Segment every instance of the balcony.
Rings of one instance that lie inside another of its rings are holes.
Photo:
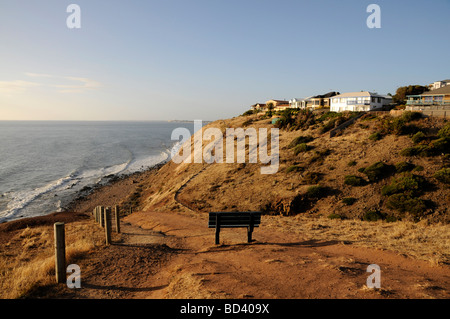
[[[416,100],[408,100],[406,104],[406,105],[415,106],[445,106],[450,105],[450,101],[434,101]]]
[[[347,105],[363,105],[367,106],[370,105],[371,102],[369,101],[363,101],[351,100],[347,100]]]

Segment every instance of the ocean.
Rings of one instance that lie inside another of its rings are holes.
[[[72,201],[83,188],[93,186],[107,181],[107,177],[128,174],[144,170],[170,159],[170,155],[180,144],[171,140],[171,134],[174,129],[180,127],[187,128],[193,134],[194,125],[190,122],[90,122],[40,121],[0,121],[0,223],[22,218],[46,215],[53,212],[62,211],[66,205]]]

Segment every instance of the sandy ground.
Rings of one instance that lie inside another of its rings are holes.
[[[300,236],[277,231],[271,224],[270,217],[265,220],[263,215],[261,227],[255,230],[253,243],[246,243],[246,229],[224,229],[221,233],[221,245],[214,245],[214,229],[208,229],[206,216],[187,213],[135,212],[122,220],[122,234],[113,234],[114,245],[103,248],[80,262],[82,274],[82,289],[69,289],[62,285],[37,292],[53,298],[127,298],[176,299],[180,298],[197,299],[219,298],[242,299],[297,299],[324,298],[347,299],[450,298],[450,273],[448,265],[434,266],[429,263],[402,256],[392,252],[351,246],[333,241],[322,241],[306,240]],[[369,275],[366,268],[371,264],[378,264],[381,270],[381,289],[367,289],[366,282]]]

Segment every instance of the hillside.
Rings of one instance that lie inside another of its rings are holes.
[[[194,212],[263,210],[266,214],[291,216],[301,214],[305,216],[326,216],[332,218],[377,220],[427,220],[431,222],[449,222],[448,205],[450,201],[450,190],[448,186],[448,154],[448,137],[438,139],[439,130],[445,126],[445,120],[433,118],[417,118],[414,113],[395,118],[387,112],[372,113],[363,116],[331,139],[328,130],[345,121],[351,114],[338,115],[330,113],[307,114],[302,112],[290,118],[290,122],[279,130],[279,144],[280,164],[277,174],[265,175],[260,173],[261,163],[248,164],[248,146],[246,163],[236,164],[191,164],[169,162],[159,170],[152,173],[122,205],[146,210],[163,211],[185,211],[187,207]],[[224,133],[226,128],[275,128],[271,120],[259,114],[211,122],[202,129],[218,128]],[[203,140],[204,148],[211,140]],[[283,126],[283,122],[278,122],[277,126]],[[439,170],[441,178],[436,179]]]

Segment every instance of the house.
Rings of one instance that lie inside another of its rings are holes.
[[[432,91],[425,92],[419,95],[407,95],[407,106],[419,106],[446,105],[450,105],[450,80],[448,85],[446,85],[440,88],[431,90]]]
[[[447,80],[437,81],[432,83],[428,85],[428,86],[430,90],[434,90],[439,89],[445,86],[450,85],[450,79],[445,79]]]
[[[334,96],[340,94],[337,92],[330,92],[325,94],[321,95],[310,96],[306,98],[300,99],[302,98],[295,98],[290,100],[289,103],[291,108],[297,108],[304,109],[309,108],[313,109],[320,108],[328,108],[330,105],[330,98]]]
[[[289,100],[290,108],[301,108],[301,105],[303,98],[296,98]]]
[[[376,93],[372,93],[367,91],[363,91],[361,92],[353,92],[345,93],[333,96],[330,103],[330,111],[334,112],[353,111],[368,111],[381,108],[386,105],[392,104],[392,97],[380,95]]]
[[[310,106],[312,109],[321,108],[329,108],[330,106],[330,99],[335,96],[340,94],[338,93],[340,92],[328,92],[328,93],[321,95],[317,95],[310,98]]]
[[[285,110],[283,109],[290,108],[290,106],[289,101],[283,100],[270,100],[266,102],[266,107],[269,107],[270,103],[273,107],[273,110],[276,111]]]
[[[255,111],[266,111],[267,109],[266,104],[264,103],[257,103],[251,106],[251,108]]]

